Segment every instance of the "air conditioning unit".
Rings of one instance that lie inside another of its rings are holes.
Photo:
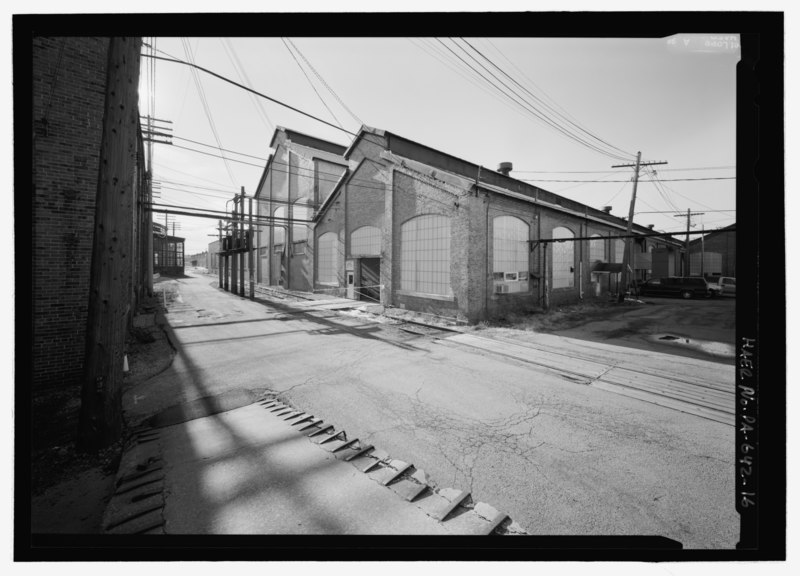
[[[499,294],[508,293],[509,291],[509,286],[504,284],[497,284],[499,285],[495,285],[495,293]]]

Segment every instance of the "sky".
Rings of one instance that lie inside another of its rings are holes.
[[[695,35],[667,38],[450,38],[194,37],[145,38],[157,55],[191,62],[343,129],[334,128],[205,73],[177,63],[143,59],[139,110],[163,121],[155,124],[171,128],[173,145],[153,144],[153,179],[161,184],[160,203],[224,211],[226,202],[243,187],[247,196],[253,195],[267,159],[274,126],[281,126],[347,146],[362,124],[386,130],[495,171],[500,162],[513,162],[512,176],[596,208],[612,205],[612,214],[628,216],[634,169],[611,166],[634,163],[638,151],[644,161],[668,162],[641,169],[634,222],[667,232],[686,230],[686,212],[691,209],[693,231],[718,228],[735,222],[735,123],[736,64],[741,56],[733,44],[709,51]],[[203,252],[214,238],[217,221],[176,215],[176,234],[186,238],[186,255]]]

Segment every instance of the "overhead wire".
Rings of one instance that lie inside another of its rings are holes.
[[[581,144],[602,154],[620,160],[629,160],[630,158],[617,155],[611,154],[575,136],[536,110],[531,108],[529,104],[512,89],[511,92],[515,94],[522,102],[509,95],[508,93],[498,86],[468,62],[455,52],[440,39],[436,38],[441,44],[462,62],[491,86],[507,98],[531,114],[535,118],[566,136]],[[492,76],[500,82],[504,87],[509,88],[506,84],[500,80],[490,71],[467,52],[461,48],[470,57]],[[459,48],[458,44],[454,44]]]
[[[433,39],[423,38],[408,38],[413,44],[429,55],[433,57],[474,86],[488,95],[507,109],[525,118],[529,118],[527,114],[517,106],[513,106],[507,99],[501,97],[493,90],[488,89],[485,84],[478,81],[471,75],[462,71],[462,67],[452,63],[453,59],[452,55],[442,52],[440,47],[434,43]],[[416,44],[415,40],[419,41],[420,45]],[[433,54],[427,50],[433,51]]]
[[[461,45],[451,39],[452,43],[503,86],[505,90],[489,79],[482,73],[456,53],[440,39],[436,38],[439,42],[455,55],[461,61],[502,94],[526,110],[535,118],[576,142],[605,156],[620,160],[630,160],[633,156],[624,156],[619,153],[603,149],[600,145],[594,144],[575,134],[541,110],[499,78],[480,61]],[[510,96],[506,90],[510,91],[515,97]]]
[[[364,122],[350,110],[350,109],[330,86],[316,69],[290,38],[286,38],[286,39],[320,82],[329,92],[349,115],[359,124],[359,126],[364,124]]]
[[[207,100],[201,79],[197,73],[194,66],[192,69],[192,74],[205,114],[214,137],[220,150],[220,155],[224,163],[232,184],[236,185],[236,181],[223,151],[221,151],[222,145]],[[186,55],[189,62],[194,64],[194,58],[190,44],[186,38],[181,38]]]
[[[250,80],[243,65],[239,59],[235,49],[229,38],[222,38],[221,41],[228,57],[232,64],[240,80],[250,86],[253,84]],[[275,126],[264,109],[262,102],[251,93],[247,93],[255,108],[258,115],[264,125],[270,132],[274,131]]]
[[[561,114],[556,110],[534,94],[479,50],[472,45],[469,41],[464,38],[459,39],[465,43],[474,51],[515,84],[525,91],[533,98],[547,108],[553,113],[561,118],[588,136],[608,147],[611,150],[616,150],[616,153],[620,153],[627,158],[632,158],[633,154],[609,143],[571,119]]]
[[[577,123],[578,121],[564,108],[534,81],[520,68],[512,61],[488,38],[483,38],[487,43],[522,76],[525,80],[527,80],[534,89],[541,93],[543,97],[550,101],[552,105],[561,110],[565,116],[571,119]]]
[[[295,62],[305,77],[315,93],[323,105],[331,115],[336,123],[340,128],[344,129],[341,123],[317,90],[313,83],[287,42],[287,39],[282,37],[281,39],[287,49]]]

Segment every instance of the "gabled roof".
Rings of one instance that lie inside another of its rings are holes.
[[[735,233],[735,228],[736,224],[734,223],[724,227],[710,231],[701,237],[697,237],[691,240],[688,245],[692,246],[698,244],[708,239],[723,233]]]
[[[349,168],[346,167],[336,184],[326,198],[313,215],[312,222],[316,222],[321,215],[327,210],[332,200],[338,193],[342,185],[349,180],[352,175],[357,171],[357,168],[351,172]],[[359,167],[362,165],[359,162]]]
[[[293,142],[301,145],[339,155],[344,155],[347,149],[345,146],[292,130],[277,126],[270,142],[270,148],[275,148],[275,142],[279,132],[286,134],[287,138]]]

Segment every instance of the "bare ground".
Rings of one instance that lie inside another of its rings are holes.
[[[102,518],[105,508],[114,492],[115,477],[121,456],[123,442],[119,441],[96,454],[83,454],[76,450],[76,437],[80,407],[80,388],[52,392],[34,398],[31,417],[34,424],[31,439],[31,528],[33,533],[78,534],[96,534],[102,532]],[[133,329],[126,344],[129,368],[123,383],[126,388],[149,378],[170,366],[174,352],[162,328],[155,326]],[[155,301],[144,304],[156,310]]]

